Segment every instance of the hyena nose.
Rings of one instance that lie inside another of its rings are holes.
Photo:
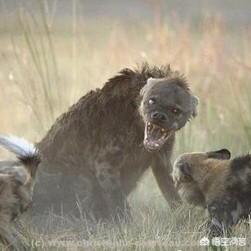
[[[161,112],[152,112],[151,115],[151,119],[157,120],[160,121],[166,121],[167,120],[167,116],[163,113]]]

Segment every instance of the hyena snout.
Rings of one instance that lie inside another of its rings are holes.
[[[166,114],[162,112],[155,111],[151,113],[151,118],[153,121],[160,122],[166,121],[168,119]]]

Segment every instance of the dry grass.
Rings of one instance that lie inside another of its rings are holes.
[[[251,145],[251,98],[250,93],[251,81],[251,27],[233,31],[224,26],[224,20],[206,17],[204,21],[194,26],[175,21],[175,26],[156,16],[154,24],[143,24],[125,25],[108,19],[98,23],[85,21],[73,15],[71,31],[54,27],[49,16],[44,15],[33,17],[30,13],[21,12],[14,17],[18,20],[14,30],[8,30],[0,35],[0,112],[1,116],[0,131],[25,137],[33,141],[39,140],[53,122],[55,118],[89,90],[103,85],[107,78],[114,75],[121,68],[145,61],[156,65],[170,63],[173,69],[179,70],[186,75],[194,91],[200,98],[200,112],[198,117],[180,133],[177,141],[175,156],[181,152],[226,147],[233,151],[234,155],[248,152]],[[109,242],[123,241],[130,245],[124,248],[115,246],[113,250],[150,250],[150,246],[134,245],[149,240],[176,241],[172,234],[179,232],[184,240],[198,240],[204,233],[189,234],[188,238],[183,232],[200,232],[205,218],[203,212],[185,206],[176,212],[169,211],[150,173],[143,180],[131,198],[134,219],[133,223],[115,227],[100,224],[96,229],[92,229],[83,218],[77,219],[57,218],[53,216],[48,217],[48,232],[40,233],[27,225],[26,220],[20,233],[28,245],[34,240],[41,240],[68,238],[95,241],[109,241],[106,247],[85,248],[82,250],[111,250]],[[242,225],[236,228],[236,235],[239,236],[246,233],[246,227]],[[155,250],[183,250],[183,246],[172,248],[164,248],[160,246],[151,248]],[[63,248],[47,248],[38,243],[38,250],[63,250]],[[48,235],[56,221],[59,227]],[[200,250],[200,247],[190,247],[185,250]],[[71,247],[64,250],[78,250]]]

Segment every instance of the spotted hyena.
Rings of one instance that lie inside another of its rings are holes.
[[[170,206],[175,206],[180,200],[172,181],[171,174],[172,166],[170,160],[175,140],[175,133],[184,127],[189,120],[197,115],[198,99],[191,93],[188,83],[182,75],[171,70],[169,66],[153,67],[145,64],[136,69],[125,69],[107,81],[102,89],[97,89],[86,94],[64,114],[58,118],[52,127],[41,141],[37,145],[42,156],[34,198],[33,213],[45,212],[51,208],[56,213],[75,213],[81,210],[97,219],[114,217],[118,214],[130,213],[127,197],[133,190],[145,172],[151,167],[159,187]]]

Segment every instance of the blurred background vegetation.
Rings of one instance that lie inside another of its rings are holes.
[[[171,64],[171,67],[184,73],[201,102],[199,117],[181,132],[177,146],[178,152],[223,147],[228,147],[236,153],[248,152],[251,142],[251,114],[250,80],[251,66],[250,58],[251,18],[251,1],[232,1],[228,0],[216,1],[160,1],[143,0],[129,1],[87,1],[73,0],[69,1],[45,0],[2,1],[0,5],[1,20],[0,31],[0,109],[1,119],[0,128],[1,132],[18,134],[33,140],[39,140],[53,122],[55,118],[89,90],[103,85],[106,80],[122,68],[134,66],[144,61],[154,64]]]
[[[125,67],[133,67],[145,61],[155,65],[170,64],[172,68],[185,74],[194,92],[200,99],[199,116],[178,134],[174,158],[181,152],[207,150],[221,148],[229,148],[235,155],[249,152],[251,144],[251,2],[247,0],[238,1],[232,0],[191,0],[187,1],[135,0],[122,1],[114,0],[81,0],[21,0],[1,0],[0,5],[0,112],[1,118],[0,129],[1,133],[10,133],[35,141],[42,137],[57,117],[89,90],[102,87],[106,80]],[[164,201],[150,173],[148,173],[132,196],[132,203],[151,206],[159,210]],[[0,156],[6,156],[3,151]]]

